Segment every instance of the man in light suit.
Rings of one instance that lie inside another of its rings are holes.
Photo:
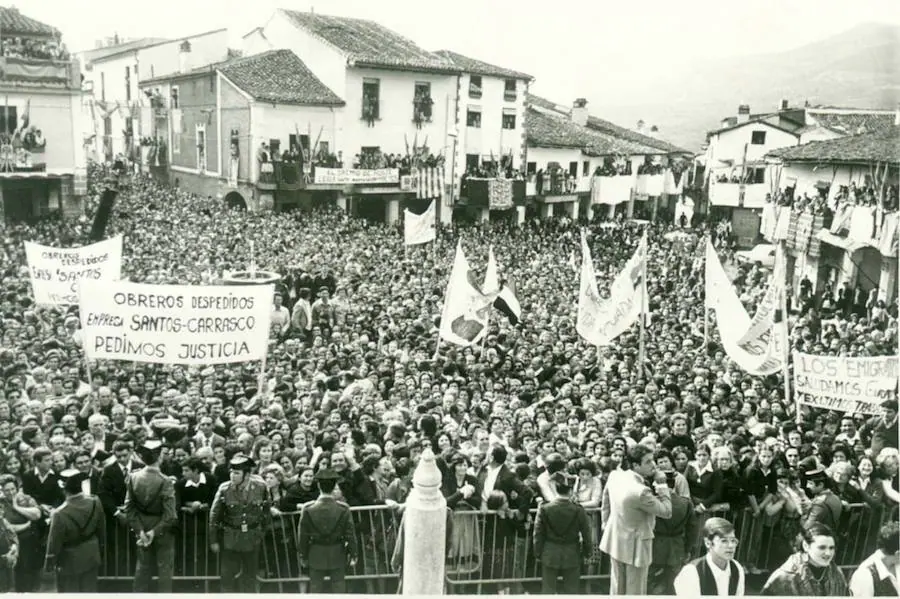
[[[601,513],[603,532],[599,548],[611,557],[611,595],[646,595],[648,574],[651,563],[656,517],[667,519],[672,517],[671,491],[666,484],[654,484],[654,491],[647,487],[647,481],[652,481],[656,470],[653,449],[639,443],[630,449],[626,458],[631,470],[617,470],[612,472],[603,491]]]

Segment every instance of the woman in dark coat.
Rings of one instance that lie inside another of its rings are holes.
[[[482,490],[476,478],[468,473],[469,462],[465,455],[455,452],[447,460],[448,471],[442,482],[441,491],[446,499],[448,508],[452,510],[453,532],[450,542],[450,558],[456,560],[455,567],[462,567],[466,561],[475,559],[481,552],[479,529],[479,520],[475,514],[482,506]]]

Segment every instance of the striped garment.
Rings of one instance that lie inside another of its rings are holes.
[[[416,195],[417,199],[438,199],[443,196],[444,186],[444,167],[425,167],[416,169]]]
[[[818,214],[813,216],[812,229],[813,233],[810,238],[807,253],[811,258],[818,258],[821,253],[821,241],[817,236],[818,231],[822,230],[824,221],[824,215]]]
[[[796,247],[796,236],[798,219],[799,215],[795,212],[791,212],[790,217],[787,236],[785,241],[788,248],[795,249]]]

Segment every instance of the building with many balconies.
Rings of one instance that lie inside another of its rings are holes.
[[[21,221],[58,211],[65,216],[82,215],[84,196],[87,190],[86,161],[83,149],[82,75],[79,63],[67,54],[58,29],[28,17],[14,8],[0,7],[0,93],[4,103],[0,111],[0,221]]]

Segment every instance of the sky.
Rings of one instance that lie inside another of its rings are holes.
[[[569,0],[562,4],[500,0],[453,0],[435,3],[419,0],[147,0],[17,0],[20,12],[59,28],[70,51],[93,48],[95,40],[118,33],[121,37],[179,37],[227,26],[234,47],[239,48],[241,36],[257,25],[262,25],[277,7],[375,20],[409,38],[427,50],[450,49],[469,56],[531,74],[536,79],[532,91],[566,105],[579,96],[590,98],[592,111],[641,100],[626,92],[639,79],[652,80],[674,67],[708,59],[783,51],[833,35],[867,22],[900,23],[896,0],[694,0],[684,2],[649,0],[610,2],[606,0]]]

